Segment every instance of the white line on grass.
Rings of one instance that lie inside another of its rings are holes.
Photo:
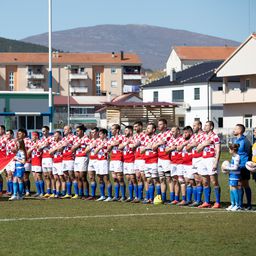
[[[128,217],[153,216],[172,215],[189,215],[208,214],[227,213],[227,211],[221,210],[212,211],[205,211],[185,212],[173,212],[153,213],[144,213],[124,214],[104,215],[100,215],[70,216],[56,216],[50,217],[52,216],[46,217],[34,217],[28,218],[30,217],[14,218],[6,218],[0,219],[0,222],[6,222],[25,221],[31,221],[44,220],[48,220],[77,219],[85,219],[104,218],[123,217]]]

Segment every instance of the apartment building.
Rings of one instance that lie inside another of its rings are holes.
[[[109,101],[112,98],[126,93],[135,92],[139,93],[141,82],[141,61],[138,55],[124,52],[116,53],[66,53],[54,52],[52,60],[53,64],[52,75],[53,92],[55,93],[55,113],[61,113],[63,123],[67,123],[68,119],[73,123],[90,121],[98,106],[103,102]],[[48,53],[0,53],[0,91],[28,92],[48,92]],[[77,102],[70,107],[70,114],[74,116],[67,116],[67,108],[70,101]],[[91,114],[88,119],[85,114]],[[53,122],[59,124],[58,119]]]

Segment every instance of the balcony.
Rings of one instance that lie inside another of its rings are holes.
[[[27,79],[43,80],[45,79],[45,78],[44,74],[40,73],[28,73],[27,75]]]
[[[123,89],[123,93],[129,93],[133,92],[138,93],[140,92],[140,86],[138,85],[124,85]]]
[[[88,87],[81,87],[75,86],[71,86],[70,88],[70,92],[73,93],[88,93]]]
[[[126,80],[141,80],[142,79],[142,75],[140,74],[123,74],[123,79]]]
[[[251,103],[255,102],[256,88],[250,88],[247,90],[242,92],[239,88],[234,88],[236,89],[230,90],[226,93],[225,93],[222,91],[217,91],[213,92],[212,97],[212,103],[215,104],[225,104],[244,103]]]
[[[88,74],[86,73],[71,73],[69,76],[70,80],[81,80],[88,79]]]
[[[44,87],[41,85],[28,84],[27,89],[29,91],[45,92],[44,91]]]

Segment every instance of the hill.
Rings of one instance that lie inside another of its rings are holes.
[[[72,52],[109,52],[122,50],[126,52],[134,52],[140,55],[144,68],[149,68],[155,70],[164,68],[172,46],[181,45],[208,46],[223,46],[225,45],[236,46],[240,44],[238,42],[226,39],[195,33],[189,31],[173,29],[161,27],[145,25],[99,25],[97,26],[78,28],[68,30],[53,32],[52,36],[54,48]],[[44,33],[26,38],[22,41],[36,44],[47,45],[48,43],[48,34]]]
[[[36,44],[25,42],[14,40],[4,38],[0,37],[0,52],[48,52],[48,48],[44,46]]]

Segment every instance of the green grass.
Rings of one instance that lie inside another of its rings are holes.
[[[256,225],[256,212],[229,213],[222,210],[181,208],[176,206],[162,205],[157,206],[151,205],[120,203],[91,202],[80,200],[25,200],[13,202],[0,201],[0,207],[1,213],[0,222],[2,236],[0,238],[0,255],[26,255],[141,255],[244,255],[255,255],[256,248],[255,239]],[[220,179],[222,190],[222,201],[229,202],[227,175],[220,174]],[[78,218],[34,220],[30,218],[43,217],[77,217]],[[250,181],[254,196],[256,191],[254,181]],[[11,220],[7,222],[1,221],[3,219]],[[15,220],[18,218],[28,218],[21,220]],[[223,155],[224,160],[228,157]],[[142,214],[137,216],[131,214]],[[256,203],[255,198],[252,203]]]

